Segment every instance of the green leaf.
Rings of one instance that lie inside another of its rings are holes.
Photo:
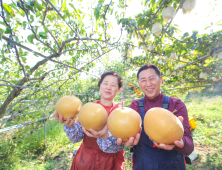
[[[56,1],[55,0],[51,0],[52,4],[55,5],[56,5]]]
[[[13,10],[10,14],[12,16],[10,17],[15,17],[15,14]]]
[[[37,25],[34,29],[37,34],[38,28],[38,27]]]
[[[145,7],[150,0],[145,0],[144,3],[144,5]]]
[[[8,16],[6,19],[7,22],[11,22],[10,18]]]
[[[23,28],[24,31],[26,28],[27,22],[25,21],[22,22]]]
[[[39,3],[35,3],[35,7],[40,11],[44,9],[44,6],[40,5]]]
[[[203,29],[205,30],[209,28],[211,27],[209,26],[208,26]]]
[[[61,5],[64,10],[66,7],[66,0],[64,0],[64,3],[63,0],[61,1],[62,5]]]
[[[30,66],[28,65],[25,66],[26,69],[30,69]]]
[[[39,32],[38,36],[39,35],[42,39],[47,39],[47,33],[43,32]]]
[[[76,9],[72,3],[69,3],[69,4],[75,11],[76,13]]]
[[[36,17],[38,17],[42,15],[43,14],[39,11],[36,12]]]
[[[5,34],[10,34],[12,31],[11,27],[9,26],[7,26],[6,29]]]
[[[25,63],[26,63],[26,59],[27,61],[26,57],[21,56],[22,62]]]
[[[34,16],[32,15],[30,15],[30,19],[32,19],[27,23],[32,24],[30,23],[34,22]]]
[[[3,5],[3,9],[4,8],[7,15],[11,15],[12,10],[13,11],[11,7],[8,5],[4,3]]]
[[[2,36],[4,32],[4,30],[0,28],[0,41],[2,38]]]
[[[9,75],[9,71],[7,69],[4,73],[4,77],[3,75],[4,78],[8,73]]]
[[[27,38],[29,42],[33,44],[33,39],[35,38],[34,34],[32,34],[27,37]]]
[[[29,70],[26,72],[30,75],[31,75],[31,71]]]
[[[43,28],[46,34],[47,32],[48,34],[48,30],[47,27],[43,27]]]
[[[52,72],[53,77],[55,77],[55,72]]]

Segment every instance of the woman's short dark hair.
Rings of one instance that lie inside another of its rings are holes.
[[[148,64],[144,65],[138,70],[137,75],[137,79],[139,79],[139,74],[141,71],[149,69],[149,68],[153,68],[158,76],[160,77],[160,72],[157,66],[153,64]]]
[[[98,87],[100,87],[101,84],[105,77],[109,75],[113,75],[113,76],[117,77],[118,81],[118,86],[120,89],[123,85],[122,79],[121,76],[116,73],[117,72],[112,71],[109,71],[105,72],[102,74],[100,79],[98,83]]]

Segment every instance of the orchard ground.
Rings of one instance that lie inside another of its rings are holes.
[[[62,125],[56,121],[52,120],[47,123],[46,130],[47,137],[45,141],[44,127],[40,128],[24,140],[22,141],[17,141],[13,136],[7,137],[1,141],[0,156],[0,169],[9,170],[16,169],[14,170],[36,169],[34,170],[43,169],[51,169],[55,170],[64,169],[70,169],[71,165],[73,152],[79,148],[81,142],[74,144],[70,143],[63,130],[62,129]],[[189,116],[193,117],[197,125],[196,129],[191,132],[194,140],[196,154],[198,155],[196,160],[192,161],[192,165],[187,165],[187,170],[208,170],[212,169],[217,170],[222,169],[222,148],[221,144],[222,138],[222,124],[220,123],[222,120],[222,89],[218,88],[213,90],[203,90],[200,92],[195,91],[187,94],[178,96],[186,105],[188,110]],[[129,106],[132,98],[134,99],[139,98],[129,88],[125,88],[124,93],[120,94],[116,97],[116,101],[121,101],[121,99],[125,100],[125,106]],[[126,170],[131,170],[131,155],[129,148],[125,148],[126,165],[125,166]]]

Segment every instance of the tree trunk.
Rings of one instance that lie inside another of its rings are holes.
[[[10,93],[2,105],[1,104],[0,111],[0,118],[2,118],[5,114],[7,108],[12,101],[19,95],[22,90],[21,88],[14,88]],[[42,65],[48,61],[48,59],[44,59],[40,61],[36,63],[37,64],[30,69],[31,73],[32,74],[37,68],[38,70],[38,67]],[[25,84],[28,80],[24,77],[20,82],[15,85],[17,85],[21,86]],[[53,54],[51,55],[50,55],[49,59],[54,57],[58,57],[60,55],[58,54]],[[31,76],[27,74],[27,78],[28,78]]]

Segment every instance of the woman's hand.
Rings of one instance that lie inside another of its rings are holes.
[[[128,147],[132,146],[133,145],[137,145],[138,141],[139,142],[142,129],[142,126],[140,130],[140,131],[135,137],[134,139],[134,137],[130,137],[129,140],[124,142],[124,140],[123,142],[121,138],[118,138],[117,140],[117,145],[119,145],[123,144]]]
[[[67,120],[63,120],[63,116],[59,116],[57,111],[55,114],[55,120],[57,120],[61,123],[66,125],[68,127],[73,127],[75,123],[76,118],[77,116],[72,119],[69,117],[68,116]]]
[[[178,140],[174,141],[174,144],[169,144],[171,145],[167,144],[159,144],[154,141],[150,138],[151,142],[152,140],[154,144],[160,149],[170,150],[174,149],[175,145],[176,146],[180,148],[183,148],[184,147],[184,143],[182,139],[180,140]],[[178,118],[183,124],[183,118],[184,117],[180,116]]]
[[[106,123],[102,130],[98,131],[96,131],[92,129],[88,130],[90,131],[87,130],[83,127],[82,126],[83,131],[86,135],[90,137],[97,138],[106,139],[108,136],[108,127]]]

